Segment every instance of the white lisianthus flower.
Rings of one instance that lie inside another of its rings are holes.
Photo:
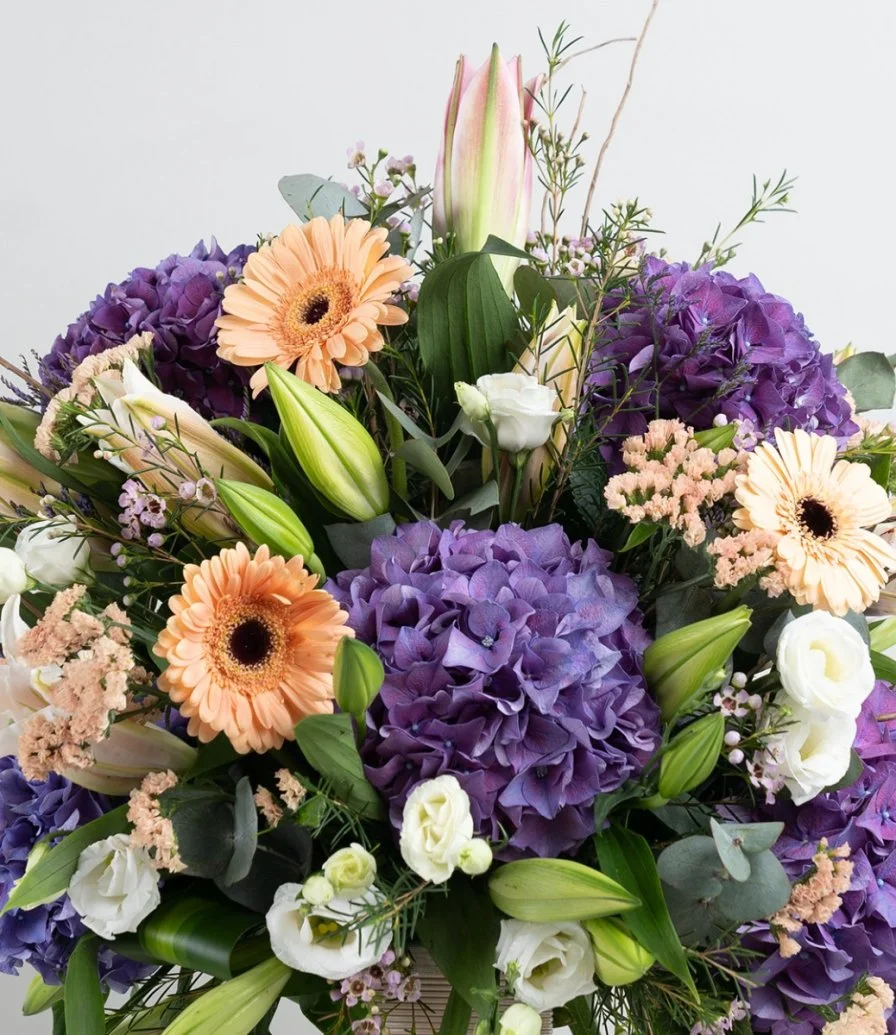
[[[538,923],[503,919],[497,949],[496,967],[505,974],[512,968],[516,978],[513,988],[515,999],[539,1012],[553,1010],[580,996],[590,994],[596,987],[594,980],[595,964],[593,948],[588,934],[580,924],[572,922],[552,923]]]
[[[776,662],[782,685],[789,698],[802,707],[826,715],[843,715],[856,719],[862,704],[874,687],[875,679],[868,648],[858,631],[847,621],[823,611],[814,611],[794,619],[783,628],[777,645]]]
[[[0,604],[4,603],[11,597],[22,593],[27,589],[30,581],[24,563],[15,550],[3,546],[0,550]]]
[[[337,893],[343,897],[351,897],[366,890],[374,883],[377,873],[377,865],[374,856],[359,843],[353,843],[348,847],[340,850],[331,855],[324,864],[323,872]]]
[[[540,1014],[531,1007],[522,1003],[515,1003],[504,1012],[499,1021],[499,1035],[540,1035],[542,1028],[542,1022]]]
[[[370,924],[355,928],[350,926],[359,915],[382,903],[384,895],[373,886],[355,899],[335,897],[326,904],[315,906],[304,900],[302,884],[284,884],[276,892],[273,904],[267,914],[266,923],[274,953],[286,966],[330,980],[342,980],[376,963],[391,944],[392,934],[389,924]]]
[[[90,570],[90,554],[87,542],[79,533],[75,522],[63,515],[27,525],[20,533],[14,550],[23,563],[28,575],[38,582],[56,589],[65,588],[75,583],[82,583],[93,580]]]
[[[490,418],[495,428],[499,449],[514,454],[530,451],[544,445],[551,436],[554,425],[560,416],[556,389],[540,384],[536,376],[520,373],[486,374],[478,379],[474,388],[462,382],[455,386],[465,419],[462,425],[464,431],[475,436],[485,447],[490,445],[489,431],[484,422]]]
[[[128,834],[118,834],[89,846],[82,853],[68,889],[68,894],[74,908],[86,926],[104,939],[110,940],[123,933],[136,931],[139,925],[160,904],[159,876],[146,849],[132,847]]]
[[[461,854],[472,839],[474,830],[469,798],[454,776],[445,775],[419,784],[410,794],[405,804],[400,835],[400,848],[402,857],[411,870],[424,879],[436,884],[447,881],[459,864]]]
[[[857,733],[856,720],[844,715],[826,715],[797,705],[784,692],[775,699],[775,705],[789,710],[787,721],[791,723],[781,732],[769,738],[767,747],[778,766],[778,772],[790,791],[795,804],[802,805],[842,779],[848,770],[851,758],[851,749]]]

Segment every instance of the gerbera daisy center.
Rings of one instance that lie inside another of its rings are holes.
[[[340,332],[351,315],[356,287],[354,280],[345,270],[334,268],[320,271],[284,300],[278,323],[279,336],[284,347],[298,356],[330,336]]]
[[[827,540],[837,533],[837,522],[834,516],[825,504],[813,497],[805,497],[799,501],[797,508],[797,517],[801,528],[817,539]]]
[[[247,667],[254,667],[262,665],[268,660],[274,646],[274,638],[267,623],[256,617],[249,617],[234,627],[230,634],[229,644],[231,653],[237,662]]]

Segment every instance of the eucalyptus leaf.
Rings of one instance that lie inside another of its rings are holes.
[[[370,562],[370,548],[374,540],[381,535],[389,535],[394,531],[396,526],[391,514],[385,514],[363,522],[332,523],[325,526],[325,531],[332,547],[342,564],[349,569],[366,567]]]
[[[313,843],[309,830],[285,818],[275,829],[266,831],[263,837],[259,839],[248,873],[243,879],[227,885],[218,885],[222,893],[230,900],[256,913],[264,915],[272,905],[275,892],[282,885],[288,883],[303,883],[312,869]]]
[[[784,824],[780,822],[761,822],[748,824],[734,823],[725,824],[723,828],[726,833],[737,842],[743,851],[749,855],[770,849],[776,843],[784,828]]]
[[[751,870],[751,862],[728,828],[720,824],[713,819],[710,823],[712,835],[719,858],[730,876],[737,882],[743,882],[750,878]]]
[[[656,638],[682,627],[712,616],[713,598],[711,591],[705,587],[697,585],[680,587],[671,586],[657,596],[655,605],[656,623],[655,634]]]
[[[750,856],[751,874],[746,882],[726,882],[716,901],[717,908],[733,923],[741,924],[771,916],[787,904],[791,893],[791,884],[780,862],[771,851],[763,851]]]
[[[318,216],[328,219],[340,212],[347,218],[365,217],[369,211],[360,200],[339,184],[312,174],[299,174],[282,177],[278,184],[280,193],[302,222]]]
[[[702,900],[696,899],[671,886],[663,885],[664,894],[675,929],[683,944],[687,946],[695,946],[712,940],[713,936],[730,927],[730,923],[717,909],[714,900]]]
[[[724,872],[714,840],[711,836],[695,835],[672,843],[660,854],[657,864],[659,875],[663,883],[678,890],[693,900],[705,900],[717,897],[722,891]]]
[[[336,794],[346,806],[365,819],[381,820],[385,818],[385,808],[378,793],[365,777],[362,762],[356,746],[351,715],[341,714],[311,714],[299,722],[295,729],[296,742],[309,764],[331,784]]]
[[[248,776],[243,776],[236,785],[234,807],[233,849],[231,857],[226,869],[220,879],[220,884],[227,886],[244,879],[249,873],[258,842],[258,812],[256,808],[251,782]]]
[[[450,475],[433,447],[423,440],[417,439],[407,441],[395,452],[396,456],[404,460],[413,467],[428,477],[439,489],[448,500],[453,500],[455,495]]]
[[[80,938],[69,960],[65,973],[64,1006],[65,1025],[67,1035],[105,1035],[105,998],[101,985],[98,967],[98,940],[95,934],[87,934]]]
[[[234,804],[217,789],[185,786],[164,793],[161,799],[174,829],[179,854],[190,875],[212,880],[223,877],[233,856],[235,840],[235,823]]]
[[[837,379],[851,392],[857,412],[862,412],[878,409],[889,409],[893,406],[896,389],[896,375],[890,362],[884,354],[875,352],[861,352],[853,355],[841,362],[836,368]]]

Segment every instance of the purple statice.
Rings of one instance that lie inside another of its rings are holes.
[[[748,422],[751,429],[764,436],[777,427],[833,434],[843,441],[858,430],[845,389],[838,381],[831,355],[824,355],[802,318],[785,299],[767,292],[753,274],[742,279],[707,265],[692,269],[687,263],[671,264],[657,257],[646,258],[626,297],[613,297],[608,304],[609,317],[593,354],[585,401],[607,439],[642,433],[652,417],[678,418],[700,430],[709,427],[717,415]]]
[[[786,827],[774,850],[793,881],[806,874],[821,839],[825,837],[832,848],[849,843],[854,868],[852,882],[833,918],[825,925],[809,925],[796,937],[802,948],[797,955],[785,959],[777,950],[777,943],[767,924],[757,925],[745,938],[746,947],[765,957],[752,977],[759,985],[751,993],[752,1030],[780,1035],[813,1035],[824,1027],[825,1021],[816,1008],[836,1004],[849,995],[863,976],[877,976],[896,989],[896,747],[892,721],[878,722],[877,717],[896,713],[896,692],[887,684],[879,681],[862,710],[855,747],[865,764],[863,776],[849,788],[822,795],[799,807],[780,801],[758,818],[783,820]],[[890,1019],[888,1031],[896,1033],[896,1018]]]
[[[0,907],[6,902],[15,881],[24,874],[29,854],[36,842],[50,832],[68,832],[104,814],[112,806],[107,799],[78,786],[55,773],[44,783],[28,783],[13,756],[0,757]],[[54,902],[28,910],[12,910],[0,917],[0,973],[17,974],[24,963],[30,963],[47,983],[56,984],[62,979],[70,955],[78,938],[87,931],[66,895]],[[147,971],[143,966],[103,948],[99,956],[101,973],[106,984],[115,991],[125,991]]]
[[[386,669],[385,683],[371,710],[363,755],[368,778],[389,803],[391,822],[398,829],[407,796],[419,782],[447,773],[456,776],[469,795],[478,834],[501,844],[500,859],[574,852],[594,830],[593,804],[597,795],[612,791],[638,774],[659,743],[658,709],[645,690],[641,657],[649,641],[638,610],[636,585],[609,570],[610,555],[592,543],[571,545],[559,524],[527,531],[510,523],[493,532],[468,529],[458,521],[445,530],[427,521],[400,526],[395,534],[374,540],[369,569],[343,572],[328,588],[347,609],[356,635],[379,651]]]
[[[253,246],[241,245],[227,253],[213,240],[210,249],[201,240],[187,256],[172,254],[153,268],[136,268],[120,284],[109,284],[82,315],[54,343],[49,354],[40,363],[41,380],[54,392],[70,382],[72,369],[87,356],[126,342],[137,333],[152,331],[154,367],[163,390],[184,399],[206,417],[241,417],[246,415],[248,371],[218,359],[215,322],[220,314],[224,288],[238,280]]]

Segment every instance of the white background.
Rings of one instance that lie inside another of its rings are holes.
[[[493,39],[509,54],[522,52],[527,76],[538,68],[537,25],[551,32],[562,15],[590,42],[637,33],[649,0],[448,0],[444,2],[284,0],[160,0],[143,4],[98,0],[7,3],[0,45],[2,116],[0,188],[2,354],[10,358],[47,346],[107,283],[214,233],[226,248],[287,223],[290,214],[275,188],[279,175],[310,171],[345,178],[345,147],[359,138],[398,154],[414,152],[424,179],[435,161],[442,111],[458,52],[484,61]],[[597,205],[631,195],[652,206],[672,256],[692,259],[719,219],[729,225],[748,206],[752,174],[775,177],[783,167],[800,176],[794,200],[799,213],[747,231],[734,272],[757,272],[768,288],[790,298],[828,349],[848,343],[892,352],[893,122],[896,5],[884,0],[662,0],[622,125],[606,162]],[[592,153],[596,153],[625,78],[632,45],[624,44],[582,58],[573,69],[587,88]],[[27,1035],[48,1030],[47,1018],[18,1019],[24,980],[1,979],[0,1012],[3,1035]],[[283,1013],[278,1030],[297,1034],[293,1011]]]

